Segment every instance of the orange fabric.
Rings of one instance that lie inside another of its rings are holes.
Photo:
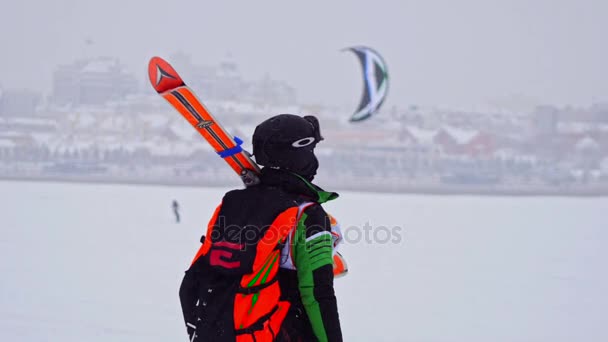
[[[333,215],[327,214],[330,220],[330,224],[331,226],[335,226],[337,224],[337,220],[332,216]]]
[[[240,285],[244,288],[265,284],[276,278],[280,263],[280,252],[277,248],[278,244],[285,241],[287,236],[297,223],[298,207],[292,207],[281,213],[272,223],[256,246],[256,253],[251,273],[244,275],[241,280]],[[234,316],[235,329],[247,328],[272,311],[279,302],[280,296],[280,283],[276,282],[254,294],[237,294],[235,299]],[[279,331],[280,326],[286,313],[282,305],[265,324],[272,324],[275,333]],[[272,341],[272,335],[271,330],[265,328],[261,331],[256,332],[256,341]],[[236,341],[247,341],[250,337],[243,337]]]
[[[278,308],[264,324],[264,329],[255,332],[255,341],[259,342],[266,341],[271,342],[273,338],[273,331],[277,335],[289,308],[289,302],[279,302],[281,293],[279,283],[277,281],[255,293],[248,294],[237,293],[235,298],[233,316],[236,330],[249,328],[276,307]],[[256,246],[256,253],[251,273],[242,276],[240,283],[242,288],[263,285],[275,279],[279,270],[281,250],[277,249],[278,244],[284,242],[289,233],[295,228],[298,218],[298,207],[292,207],[284,211],[275,219]],[[201,257],[208,253],[212,245],[211,236],[222,205],[221,203],[216,209],[208,224],[206,239],[194,258],[192,264]],[[237,342],[244,342],[253,341],[252,334],[242,334],[237,337]]]
[[[280,330],[281,325],[287,314],[290,306],[289,302],[282,301],[278,303],[276,311],[264,325],[264,329],[255,332],[255,341],[251,334],[243,334],[237,336],[236,342],[273,342],[276,338]]]
[[[242,277],[241,284],[242,287],[248,287],[250,282],[255,278],[259,270],[260,270],[264,267],[265,263],[269,261],[270,256],[275,249],[278,243],[284,241],[291,230],[295,227],[298,211],[298,207],[293,207],[286,210],[275,219],[257,246],[256,255],[253,265],[253,272]],[[271,270],[272,274],[270,274],[269,279],[277,273],[279,267],[276,267],[276,270]]]
[[[265,315],[272,311],[280,297],[280,290],[278,282],[275,283],[255,294],[237,294],[235,300],[234,311],[235,329],[240,329],[249,327]]]
[[[277,311],[272,315],[268,322],[269,327],[271,328],[275,335],[278,335],[282,324],[287,314],[291,304],[286,301],[279,302]]]
[[[195,256],[192,261],[191,266],[197,261],[200,256],[206,255],[211,247],[211,238],[213,230],[214,225],[217,220],[222,204],[220,203],[214,212],[208,224],[205,241],[204,242],[199,249],[199,250]]]
[[[248,334],[241,334],[243,335],[238,335],[236,339],[236,342],[254,342],[252,335]]]
[[[341,254],[337,253],[333,255],[333,269],[334,277],[342,276],[346,274],[347,270],[348,271],[346,263]]]

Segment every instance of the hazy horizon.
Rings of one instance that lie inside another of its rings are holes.
[[[605,38],[608,27],[608,1],[590,0],[578,1],[548,0],[482,1],[464,0],[457,3],[448,1],[309,1],[305,3],[287,3],[273,0],[252,2],[148,1],[94,1],[59,0],[51,2],[27,1],[5,3],[0,14],[0,39],[3,49],[0,59],[0,86],[7,88],[29,88],[49,93],[54,67],[85,57],[102,56],[118,57],[143,83],[148,59],[153,55],[167,56],[179,51],[190,54],[196,64],[214,65],[229,56],[237,63],[245,79],[257,79],[269,74],[272,78],[286,81],[296,89],[299,102],[356,106],[363,83],[355,55],[339,50],[351,45],[368,45],[379,51],[387,61],[391,86],[385,107],[410,105],[464,107],[515,104],[589,105],[595,102],[608,101],[608,73],[605,66],[608,55]]]

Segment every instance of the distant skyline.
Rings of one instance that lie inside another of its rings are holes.
[[[228,56],[237,63],[244,78],[253,80],[268,74],[293,86],[300,102],[356,107],[363,84],[358,62],[352,54],[340,51],[344,46],[369,45],[379,51],[387,61],[391,86],[385,107],[414,105],[464,108],[519,103],[525,104],[588,105],[594,102],[608,101],[608,49],[605,36],[608,31],[608,0],[490,0],[430,1],[350,0],[291,2],[274,0],[246,1],[200,1],[118,0],[96,1],[58,0],[52,2],[25,0],[4,4],[0,16],[0,86],[7,88],[30,88],[49,93],[54,67],[85,57],[110,56],[119,58],[143,83],[148,59],[155,55],[167,57],[180,51],[192,56],[194,64],[215,65]]]

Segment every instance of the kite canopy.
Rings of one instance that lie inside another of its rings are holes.
[[[364,87],[360,103],[355,113],[351,116],[350,121],[355,122],[364,120],[370,117],[377,112],[384,101],[388,91],[388,76],[386,63],[379,53],[369,47],[359,46],[355,46],[344,49],[355,53],[359,60],[363,71]]]

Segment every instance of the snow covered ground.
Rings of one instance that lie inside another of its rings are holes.
[[[543,198],[450,196],[446,197],[378,194],[343,193],[341,198],[326,206],[346,228],[348,241],[342,249],[349,263],[350,275],[336,280],[345,341],[551,341],[607,341],[608,291],[608,223],[606,198]],[[182,274],[198,247],[198,239],[224,189],[22,182],[0,182],[0,341],[121,342],[186,341],[177,295]],[[355,241],[359,232],[365,233],[366,222],[377,232],[376,242]],[[175,224],[170,207],[172,199],[178,200],[182,208],[182,224]],[[390,229],[397,235],[385,236]]]

